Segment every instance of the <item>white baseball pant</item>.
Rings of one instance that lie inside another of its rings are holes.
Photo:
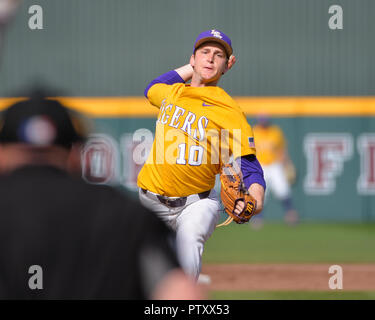
[[[173,208],[162,203],[158,200],[157,195],[148,191],[145,194],[140,188],[139,193],[140,202],[147,208],[153,211],[176,232],[176,242],[178,258],[185,272],[197,280],[201,270],[203,252],[205,243],[211,235],[215,228],[219,220],[220,216],[219,210],[220,206],[217,198],[216,191],[212,189],[208,198],[201,199],[196,195],[189,196],[185,206]]]
[[[271,190],[278,200],[283,200],[289,197],[291,193],[290,187],[281,163],[274,163],[270,165],[262,165],[263,170],[267,188],[266,191],[266,196]]]

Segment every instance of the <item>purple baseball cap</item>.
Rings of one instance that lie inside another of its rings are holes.
[[[210,30],[208,30],[201,33],[200,33],[195,42],[194,47],[194,52],[202,43],[212,41],[216,42],[220,44],[224,47],[227,54],[228,58],[232,55],[233,51],[230,38],[222,32],[218,30],[214,29]]]

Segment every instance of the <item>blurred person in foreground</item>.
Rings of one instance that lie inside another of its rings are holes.
[[[253,128],[254,138],[257,148],[257,157],[262,166],[266,183],[268,187],[266,194],[266,199],[270,191],[274,194],[277,199],[281,202],[284,212],[284,219],[287,224],[292,226],[297,224],[299,219],[298,213],[294,207],[292,199],[291,185],[295,182],[296,175],[295,168],[291,160],[287,150],[287,143],[282,130],[279,126],[272,124],[268,116],[264,114],[258,116],[256,125]],[[250,224],[256,229],[263,226],[264,213],[254,217]]]
[[[163,223],[154,215],[137,203],[125,197],[110,187],[86,184],[80,177],[80,151],[86,138],[80,118],[64,107],[58,101],[46,99],[41,96],[15,103],[3,112],[0,119],[0,277],[0,299],[203,299],[200,291],[181,270],[170,242],[173,237]]]
[[[17,11],[17,10],[21,3],[21,0],[0,0],[0,60],[5,36],[5,32],[6,28],[11,20],[13,19]]]

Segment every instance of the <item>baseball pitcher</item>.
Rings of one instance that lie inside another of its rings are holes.
[[[176,231],[177,252],[181,263],[187,273],[197,279],[201,269],[201,260],[205,243],[213,232],[219,220],[219,201],[214,189],[216,175],[221,174],[222,180],[221,197],[226,211],[236,223],[245,223],[255,214],[262,210],[265,186],[262,169],[256,157],[256,152],[252,130],[239,106],[225,91],[216,86],[220,79],[234,64],[236,60],[234,56],[230,38],[219,30],[209,30],[201,33],[195,41],[193,53],[188,64],[159,76],[150,83],[145,90],[145,95],[152,105],[160,109],[157,119],[155,137],[150,154],[138,177],[139,194],[141,203],[155,212],[171,227]],[[235,160],[231,166],[230,159]],[[185,83],[191,79],[190,85]]]

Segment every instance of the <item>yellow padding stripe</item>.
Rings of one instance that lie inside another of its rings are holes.
[[[240,105],[242,109],[247,116],[256,116],[259,114],[265,114],[276,117],[304,117],[325,116],[329,117],[346,116],[375,116],[375,97],[235,97],[236,102]],[[144,118],[157,116],[159,109],[153,106],[143,97],[58,97],[57,99],[69,107],[93,117],[137,117]],[[0,98],[0,110],[21,99],[9,98]]]

